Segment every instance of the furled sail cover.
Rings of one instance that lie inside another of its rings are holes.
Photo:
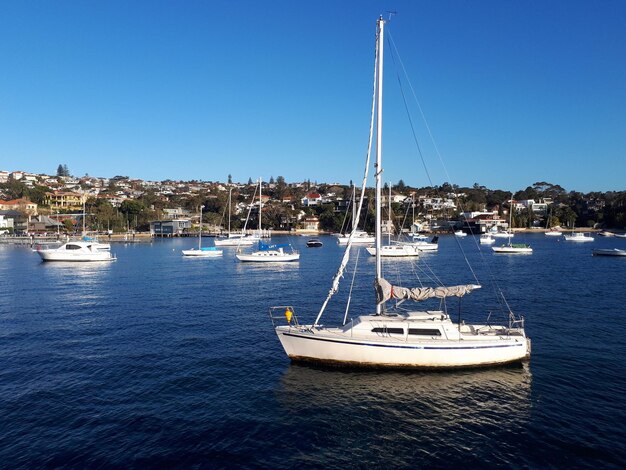
[[[422,301],[431,298],[441,298],[453,296],[461,297],[475,289],[481,288],[481,285],[466,285],[435,287],[413,288],[407,288],[396,286],[392,286],[389,282],[380,277],[375,283],[377,303],[381,304],[391,299],[401,299],[418,301]]]

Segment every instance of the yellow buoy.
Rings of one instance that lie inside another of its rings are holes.
[[[287,322],[290,323],[292,319],[293,313],[290,308],[286,308],[285,313],[284,312]]]

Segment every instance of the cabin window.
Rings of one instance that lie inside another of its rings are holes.
[[[70,244],[66,245],[66,249],[69,250],[77,250],[81,249],[81,246],[77,245]]]
[[[391,328],[381,327],[377,327],[372,329],[372,332],[376,333],[391,334],[404,334],[404,329],[402,328]]]
[[[409,328],[408,334],[411,335],[434,336],[441,336],[441,331],[438,329],[419,329]]]

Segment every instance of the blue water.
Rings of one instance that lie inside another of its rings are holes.
[[[185,259],[179,251],[195,244],[191,239],[159,240],[146,244],[112,245],[118,260],[107,264],[41,263],[38,256],[25,248],[0,245],[0,465],[9,468],[41,467],[314,468],[469,468],[622,468],[626,462],[626,288],[626,258],[591,257],[591,248],[626,247],[626,240],[597,237],[594,243],[578,244],[536,235],[515,238],[533,244],[534,255],[494,255],[489,248],[478,251],[473,238],[441,237],[440,253],[423,256],[418,262],[400,261],[386,267],[386,278],[404,285],[437,276],[453,283],[475,282],[464,261],[466,256],[484,288],[463,299],[461,306],[467,321],[482,319],[472,311],[498,312],[494,291],[503,290],[512,309],[526,317],[526,329],[533,342],[533,359],[522,367],[434,373],[338,370],[292,365],[285,356],[272,329],[267,309],[273,305],[293,305],[301,322],[312,320],[329,288],[341,251],[332,237],[322,237],[324,248],[305,248],[306,237],[290,238],[303,254],[299,263],[277,266],[238,263],[229,251],[220,259]],[[361,251],[352,300],[355,314],[373,304],[372,260]],[[350,269],[325,319],[329,323],[340,323],[352,276]],[[448,305],[453,313],[459,308],[456,299]]]

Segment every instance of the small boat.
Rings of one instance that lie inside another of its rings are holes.
[[[626,238],[626,233],[622,233],[624,234],[615,234],[615,237],[622,238]]]
[[[498,238],[510,238],[514,237],[514,234],[512,232],[506,231],[499,231],[501,232],[496,232],[491,234],[493,237]]]
[[[43,261],[56,261],[79,262],[104,261],[111,261],[116,259],[109,250],[98,248],[96,243],[85,241],[72,241],[64,244],[57,248],[40,249],[36,250]]]
[[[215,247],[202,247],[202,212],[203,206],[200,206],[200,222],[198,236],[198,249],[194,248],[186,250],[182,250],[183,256],[192,257],[217,257],[222,256],[223,252],[222,250],[219,250]]]
[[[564,237],[566,241],[583,242],[590,242],[594,241],[594,239],[589,233],[579,232],[574,232],[572,233],[564,236]]]
[[[243,233],[231,233],[231,216],[232,186],[229,190],[228,205],[228,229],[227,236],[223,237],[216,238],[214,241],[215,246],[224,246],[228,247],[233,246],[250,246],[259,240],[257,238],[249,236]]]
[[[508,235],[508,243],[497,246],[492,247],[492,249],[495,253],[506,254],[532,254],[533,251],[529,244],[515,243],[511,243],[511,238],[513,237],[513,233],[507,231]],[[512,225],[512,210],[509,210],[510,218],[509,223],[509,227],[513,226]]]
[[[194,257],[218,257],[223,255],[223,250],[220,250],[215,247],[201,247],[197,249],[195,248],[187,250],[182,250],[183,256]]]
[[[597,234],[600,236],[609,237],[613,237],[616,235],[612,232],[606,231],[602,231]]]
[[[531,254],[534,250],[527,244],[516,243],[514,244],[510,242],[497,247],[492,247],[492,249],[495,253],[510,254],[517,254],[515,253],[524,254]]]
[[[268,244],[259,239],[257,251],[250,253],[239,253],[239,248],[235,258],[243,262],[283,262],[298,261],[300,256],[298,252],[294,250],[290,244]],[[259,177],[259,203],[258,226],[259,237],[263,234],[261,221],[262,215],[262,199],[261,195],[262,187],[262,182]],[[289,248],[286,252],[285,248]]]
[[[397,244],[385,245],[381,247],[380,255],[383,257],[419,257],[420,250],[412,244],[401,244]],[[369,254],[376,257],[376,247],[367,247],[366,249]]]
[[[430,241],[427,237],[420,238],[414,237],[414,241],[405,244],[416,247],[420,251],[438,251],[439,244],[438,243],[439,237],[435,235]]]
[[[486,233],[481,235],[479,240],[480,242],[480,244],[491,244],[495,243],[495,240],[490,233]]]
[[[361,230],[354,230],[352,237],[352,244],[371,244],[375,242],[375,237],[370,235],[366,232]],[[338,242],[340,245],[344,245],[348,243],[349,236],[351,235],[347,234],[338,237]]]
[[[322,247],[323,245],[323,244],[319,239],[315,238],[311,239],[309,239],[306,244],[308,248],[309,247]]]
[[[549,230],[551,231],[544,232],[545,236],[561,236],[562,234],[562,232],[557,230]]]
[[[626,250],[622,249],[612,248],[614,249],[596,249],[592,250],[592,254],[595,256],[626,256]]]
[[[458,230],[454,232],[454,235],[457,237],[466,237],[467,235],[467,233],[466,233],[461,230]]]
[[[338,244],[343,245],[347,244],[351,236],[351,244],[373,244],[375,241],[375,237],[362,230],[358,229],[353,222],[356,220],[357,209],[356,204],[356,193],[354,185],[353,187],[353,192],[351,201],[352,207],[352,231],[338,236]]]
[[[300,254],[292,248],[290,244],[267,244],[262,241],[258,241],[258,250],[255,252],[247,254],[241,253],[236,254],[237,259],[243,262],[285,262],[298,261],[300,257]],[[284,250],[289,247],[288,251]]]

